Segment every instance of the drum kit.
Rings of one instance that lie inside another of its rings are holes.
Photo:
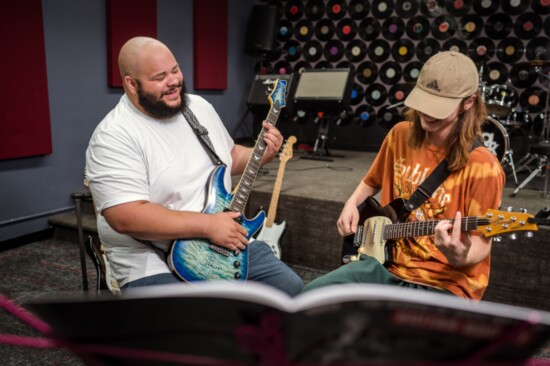
[[[545,108],[543,112],[537,117],[537,123],[532,122],[528,111],[516,106],[518,102],[518,95],[511,85],[490,85],[483,81],[483,64],[480,68],[479,75],[479,92],[486,106],[488,115],[487,119],[482,126],[482,133],[485,146],[498,158],[504,168],[510,170],[517,187],[511,196],[514,196],[548,165],[550,169],[550,118],[549,113],[550,75],[542,72],[542,68],[550,66],[550,61],[534,60],[518,64],[519,67],[534,68],[536,73],[541,75],[548,79]],[[518,183],[517,171],[530,170],[529,176],[522,182]],[[550,174],[550,170],[545,176],[543,197],[546,196]],[[515,163],[513,157],[513,148],[520,152],[521,159]],[[511,146],[511,136],[513,140],[515,146]],[[534,169],[529,165],[536,163]]]

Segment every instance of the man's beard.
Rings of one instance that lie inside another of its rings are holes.
[[[142,108],[150,115],[157,118],[166,118],[173,117],[185,109],[187,105],[186,94],[186,86],[184,81],[175,87],[180,87],[180,99],[181,101],[179,106],[171,107],[169,106],[161,99],[164,93],[159,97],[149,93],[144,92],[140,82],[136,79],[137,83],[138,101]]]

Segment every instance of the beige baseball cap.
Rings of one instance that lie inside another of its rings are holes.
[[[404,102],[405,106],[416,110],[434,118],[441,119],[447,118],[460,103],[462,99],[475,94],[478,88],[479,78],[478,72],[475,64],[470,58],[456,51],[446,51],[440,52],[433,56],[425,63],[420,72],[415,86]]]

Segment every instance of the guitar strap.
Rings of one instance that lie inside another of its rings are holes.
[[[405,204],[403,209],[405,212],[401,216],[403,220],[413,211],[417,208],[430,197],[431,197],[433,193],[450,174],[446,157],[440,163],[432,172],[429,177],[424,180],[417,188],[410,198]],[[485,145],[478,137],[472,145],[471,151],[480,146]]]
[[[208,130],[203,126],[200,123],[192,111],[188,107],[181,112],[190,125],[193,130],[197,136],[210,157],[215,166],[221,165],[225,165],[223,161],[219,157],[216,153],[213,145],[208,135]]]

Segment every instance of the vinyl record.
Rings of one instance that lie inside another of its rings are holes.
[[[352,0],[348,7],[348,12],[353,19],[360,20],[366,18],[370,10],[370,2],[367,0]]]
[[[355,83],[352,87],[351,92],[350,104],[352,105],[356,105],[362,102],[365,94],[364,89],[360,84]]]
[[[545,15],[550,14],[550,4],[548,0],[532,0],[532,5],[531,5],[534,12],[541,15]]]
[[[293,1],[288,1],[286,5],[285,4],[284,12],[286,19],[290,20],[291,21],[295,21],[301,18],[304,13],[304,6],[302,1],[296,0],[291,0]]]
[[[550,60],[550,39],[547,37],[538,37],[533,39],[527,43],[526,50],[526,56],[528,60]]]
[[[320,42],[315,40],[312,40],[305,43],[303,49],[303,57],[304,57],[306,61],[313,62],[318,61],[321,57],[323,52],[323,48]]]
[[[341,19],[346,15],[347,11],[347,5],[345,0],[330,0],[327,5],[326,13],[330,19],[337,20]]]
[[[406,98],[411,91],[414,87],[415,83],[402,83],[394,85],[390,89],[388,95],[389,104],[394,105],[399,103],[403,103]]]
[[[305,42],[311,39],[313,35],[314,31],[312,24],[309,20],[305,19],[302,19],[296,23],[294,30],[295,38],[299,40],[300,41]]]
[[[449,51],[447,50],[459,52],[463,54],[467,54],[468,47],[465,41],[457,38],[452,38],[444,42],[444,43],[441,48],[441,51]]]
[[[507,67],[503,63],[499,62],[491,62],[486,65],[485,73],[487,80],[490,84],[505,84],[509,77],[509,73]]]
[[[411,39],[416,40],[420,40],[425,38],[429,34],[430,28],[429,21],[426,17],[422,16],[415,16],[408,21],[406,26],[406,30],[407,34]]]
[[[539,15],[532,12],[527,12],[517,17],[517,18],[513,26],[515,35],[522,39],[527,40],[532,39],[538,36],[541,32],[543,25],[542,17]]]
[[[327,60],[331,62],[336,62],[341,60],[345,52],[345,48],[341,40],[334,39],[330,41],[329,41],[325,44],[324,51],[324,55],[326,59]]]
[[[374,106],[379,106],[385,103],[387,96],[387,92],[385,86],[379,83],[371,83],[367,88],[365,92],[365,100],[370,104]]]
[[[323,19],[319,21],[318,21],[315,26],[315,35],[319,40],[323,41],[327,41],[331,39],[335,33],[335,26],[332,20],[328,19]]]
[[[469,13],[472,5],[472,0],[447,0],[445,4],[445,6],[450,15],[454,15],[452,16],[458,17],[463,16]]]
[[[445,9],[444,0],[421,0],[421,4],[420,8],[423,15],[434,18],[442,15],[445,14]]]
[[[300,42],[294,40],[290,40],[284,44],[285,53],[286,57],[285,57],[287,61],[296,61],[301,57],[302,53],[301,43],[298,43]]]
[[[550,17],[545,17],[544,24],[544,31],[547,36],[550,37]]]
[[[433,20],[431,28],[432,34],[435,38],[440,40],[444,40],[448,39],[454,35],[457,27],[455,19],[452,17],[447,15],[443,15],[437,17]]]
[[[384,106],[378,110],[377,115],[377,120],[380,125],[385,128],[390,129],[394,126],[399,122],[403,120],[403,118],[398,109],[399,108],[387,108],[390,106]]]
[[[368,104],[363,104],[356,109],[354,113],[355,121],[359,126],[364,128],[372,126],[376,119],[376,114],[373,107]]]
[[[392,0],[373,0],[371,8],[371,11],[374,17],[378,19],[384,19],[390,16],[394,8],[394,1]]]
[[[467,40],[474,39],[478,37],[483,29],[483,19],[479,15],[473,14],[469,14],[462,17],[457,27],[457,32],[460,37]]]
[[[535,70],[531,67],[527,68],[515,65],[510,69],[510,78],[512,83],[514,87],[519,88],[526,88],[533,85],[537,79],[537,74]]]
[[[305,12],[307,19],[311,20],[312,21],[316,21],[322,18],[325,14],[325,9],[324,2],[321,0],[313,0],[308,2],[306,7],[305,8]]]
[[[528,109],[530,113],[536,113],[540,112],[544,110],[547,96],[547,92],[541,88],[537,86],[530,86],[523,91],[520,95],[520,104],[523,109]]]
[[[359,25],[359,34],[362,39],[368,41],[372,41],[378,38],[381,31],[381,26],[380,22],[376,19],[372,17],[368,17],[362,21]]]
[[[312,68],[310,63],[302,60],[294,64],[293,67],[294,73],[299,73],[303,71],[303,70],[310,69]]]
[[[383,62],[389,57],[390,53],[390,45],[385,39],[379,39],[372,42],[368,48],[368,52],[370,59],[376,62]]]
[[[283,42],[287,41],[288,40],[292,37],[293,33],[293,26],[291,22],[287,20],[281,20],[279,23],[279,27],[277,37],[278,41]]]
[[[278,74],[287,75],[292,73],[292,68],[289,62],[283,60],[276,63],[273,68],[273,73]]]
[[[356,39],[349,42],[346,48],[346,54],[348,59],[353,62],[358,62],[362,61],[365,57],[367,53],[367,48],[365,43],[361,40]]]
[[[398,17],[390,17],[383,21],[382,32],[383,36],[388,40],[396,40],[402,37],[405,31],[405,25],[402,19]]]
[[[498,43],[497,48],[497,56],[500,61],[507,63],[514,63],[520,60],[523,55],[525,51],[525,48],[522,41],[517,38],[506,38]]]
[[[500,3],[500,0],[478,0],[473,2],[474,12],[479,15],[483,16],[487,16],[492,14],[496,12],[496,11],[499,7]]]
[[[396,2],[395,6],[395,10],[398,16],[402,18],[409,18],[415,15],[417,12],[419,8],[419,1],[417,0],[401,0]]]
[[[380,69],[379,74],[380,78],[385,84],[392,85],[396,84],[401,79],[402,73],[402,68],[399,63],[390,61],[383,64]]]
[[[489,60],[495,53],[496,48],[493,41],[490,39],[485,37],[481,37],[474,40],[469,46],[468,52],[468,56],[475,62],[479,62],[485,60]]]
[[[414,62],[410,62],[404,67],[403,77],[406,82],[413,82],[415,83],[417,79],[421,69],[422,69],[423,63],[418,61],[412,61]]]
[[[529,7],[531,0],[501,0],[501,6],[503,11],[507,14],[513,15],[517,15],[525,12]]]
[[[416,54],[418,58],[421,62],[425,62],[431,57],[437,53],[440,49],[440,45],[438,41],[432,38],[427,38],[419,42],[417,46]]]
[[[372,83],[377,79],[378,75],[378,68],[376,64],[370,61],[365,61],[360,64],[357,68],[356,77],[362,84],[368,85]]]
[[[339,39],[344,41],[348,41],[349,40],[354,39],[357,33],[357,25],[356,23],[353,19],[347,18],[338,22],[336,29],[337,34]]]
[[[492,39],[502,39],[508,36],[512,29],[512,20],[510,16],[506,14],[502,13],[495,13],[489,17],[486,21],[485,26],[485,31],[488,37]]]
[[[414,51],[415,47],[412,41],[406,38],[401,38],[394,43],[391,50],[391,53],[394,59],[398,62],[407,62],[412,59],[414,55]]]
[[[317,69],[332,69],[333,67],[332,63],[326,60],[322,60],[317,63],[314,68]]]

